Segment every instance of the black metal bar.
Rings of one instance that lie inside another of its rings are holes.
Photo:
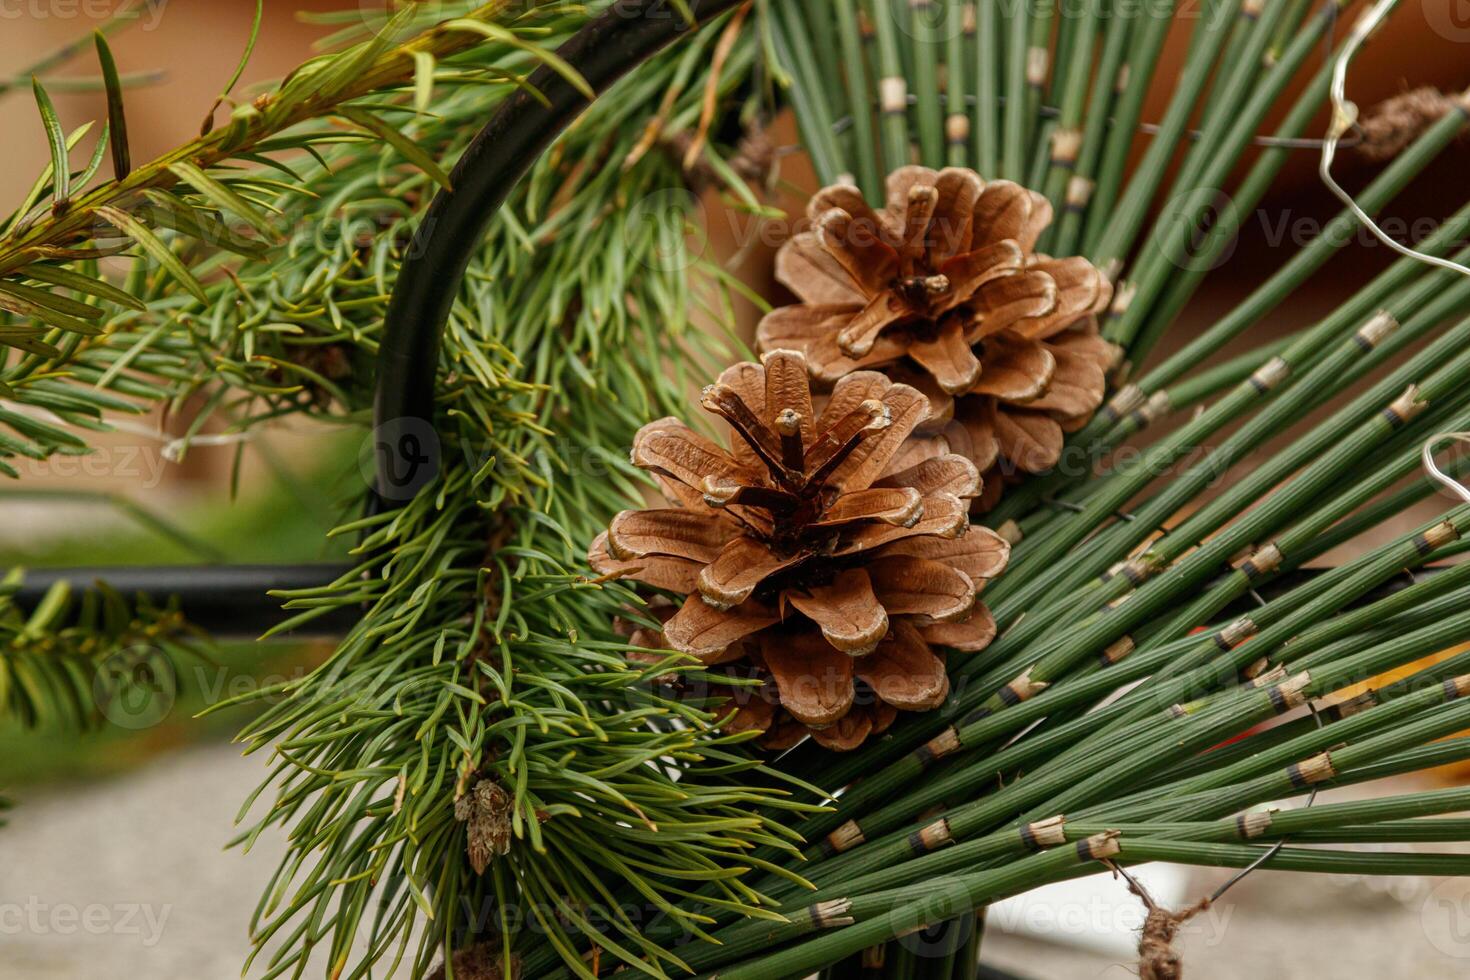
[[[255,638],[285,617],[279,600],[267,594],[273,590],[292,590],[316,587],[330,583],[356,566],[348,564],[317,563],[293,565],[120,566],[29,570],[15,598],[22,609],[32,609],[57,581],[68,581],[77,592],[93,588],[99,581],[129,599],[143,594],[158,602],[175,597],[189,622],[220,638]],[[348,607],[323,616],[290,635],[296,638],[342,635],[356,619],[356,611]]]

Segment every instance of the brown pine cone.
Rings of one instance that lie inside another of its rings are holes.
[[[1010,546],[992,531],[968,525],[968,500],[981,489],[977,467],[962,456],[942,452],[939,440],[907,438],[929,416],[930,402],[920,391],[874,372],[857,370],[838,381],[819,414],[812,397],[805,357],[777,349],[756,363],[736,364],[703,393],[703,406],[730,424],[729,452],[671,417],[644,426],[633,441],[632,462],[653,474],[675,507],[621,512],[591,546],[590,562],[601,574],[617,574],[686,596],[656,638],[643,634],[637,642],[691,654],[707,665],[741,663],[771,682],[739,706],[730,727],[765,731],[767,744],[789,744],[809,732],[833,748],[851,748],[892,721],[895,710],[929,710],[943,703],[949,689],[943,663],[931,646],[967,651],[982,649],[993,637],[996,625],[975,594],[1006,565]]]
[[[961,427],[979,470],[1039,472],[1057,464],[1065,434],[1090,418],[1101,402],[1114,348],[1099,336],[1096,315],[1106,307],[1113,291],[1105,275],[1084,257],[1052,258],[1032,251],[1053,213],[1046,197],[1004,179],[988,183],[969,169],[907,166],[887,177],[887,207],[875,211],[852,185],[831,185],[815,194],[807,207],[812,229],[793,236],[777,254],[776,275],[802,302],[773,310],[761,322],[757,335],[760,348],[804,351],[817,382],[830,384],[854,371],[875,368],[922,389],[931,401],[929,429]],[[1000,474],[987,485],[987,499],[1001,491]]]

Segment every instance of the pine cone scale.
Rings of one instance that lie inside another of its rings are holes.
[[[868,567],[868,575],[875,593],[884,608],[893,614],[921,616],[933,621],[953,622],[968,618],[976,603],[976,585],[968,575],[948,564],[930,559],[904,555],[892,555],[876,559]]]
[[[976,310],[979,316],[969,334],[972,342],[1016,328],[1028,321],[1048,315],[1056,309],[1058,301],[1058,287],[1054,280],[1042,273],[1029,271],[996,279],[984,285],[977,296]]]
[[[871,652],[886,635],[889,627],[888,612],[877,594],[867,571],[860,567],[841,570],[829,584],[812,586],[803,590],[787,589],[781,598],[817,624],[823,636],[832,647],[844,653],[856,656]]]
[[[912,487],[902,486],[890,488],[871,488],[841,495],[827,508],[820,519],[810,523],[812,528],[834,528],[860,522],[868,522],[910,528],[919,522],[924,512],[922,492]]]
[[[839,208],[832,208],[815,219],[816,241],[857,284],[864,295],[875,296],[882,294],[888,282],[899,274],[900,256],[896,250],[876,234],[876,230]]]
[[[1052,218],[1051,204],[1043,195],[1037,194],[1012,181],[998,180],[987,183],[973,214],[974,232],[971,245],[973,250],[994,242],[1007,239],[1016,241],[1024,251],[1030,252]]]
[[[610,555],[624,561],[652,556],[669,556],[707,564],[716,560],[727,544],[739,535],[739,528],[721,516],[714,519],[681,508],[620,512],[609,525],[606,542]]]
[[[932,652],[915,627],[901,621],[893,631],[891,637],[880,644],[873,654],[857,662],[858,676],[885,702],[903,710],[920,711],[931,710],[940,706],[949,692],[948,679],[943,664]]]
[[[977,652],[988,646],[995,638],[997,627],[992,616],[985,607],[979,606],[966,621],[955,623],[940,623],[921,625],[918,632],[931,645],[966,653]]]
[[[837,346],[843,354],[852,358],[860,358],[871,353],[881,331],[902,319],[907,313],[904,303],[891,292],[884,290],[876,295],[848,319],[846,323],[836,335]]]
[[[867,488],[880,477],[901,446],[928,414],[929,400],[914,388],[894,383],[880,398],[886,411],[885,425],[874,425],[872,435],[862,440],[832,470],[828,478],[820,468],[816,473],[825,482],[842,492]]]
[[[803,359],[779,352],[765,359],[765,402],[761,410],[775,420],[778,432],[785,442],[794,438],[797,451],[794,460],[788,462],[788,466],[800,470],[804,465],[803,458],[807,448],[813,444],[817,423],[817,417],[813,404],[809,379]]]
[[[847,556],[874,549],[911,537],[958,538],[969,528],[968,507],[957,498],[946,494],[935,494],[925,499],[925,512],[921,520],[910,527],[891,525],[864,525],[844,537],[833,553],[839,556]]]
[[[945,313],[961,305],[980,288],[993,281],[1013,276],[1023,268],[1025,257],[1018,243],[1009,239],[1003,239],[977,251],[967,252],[947,259],[938,270],[953,282],[967,284],[969,290],[959,289],[952,291],[938,307],[936,312]]]
[[[852,706],[855,695],[852,681],[854,658],[832,647],[818,633],[777,630],[762,635],[760,647],[761,655],[775,682],[782,707],[807,727],[825,727],[842,718]]]
[[[805,560],[810,553],[804,550],[785,555],[774,552],[759,540],[747,535],[742,535],[731,540],[713,561],[705,566],[698,576],[698,591],[703,600],[718,609],[727,609],[747,600],[760,584],[768,578]]]
[[[980,473],[972,462],[962,456],[950,454],[946,456],[929,458],[884,477],[874,484],[878,487],[908,487],[918,491],[922,497],[938,494],[948,494],[962,498],[972,497],[980,491]]]
[[[1036,343],[1004,342],[992,345],[996,355],[987,359],[987,370],[972,389],[972,393],[990,396],[1012,402],[1023,402],[1041,397],[1048,391],[1056,368],[1055,358],[1043,344]]]
[[[961,394],[972,389],[981,379],[982,363],[966,340],[963,325],[957,318],[951,317],[942,322],[935,338],[916,340],[908,348],[908,355],[936,381],[944,392],[950,395]]]
[[[991,423],[1001,454],[1027,472],[1036,473],[1050,469],[1060,457],[1064,436],[1059,424],[1044,413],[1018,410],[1001,412],[993,401],[990,407]]]
[[[840,309],[851,313],[865,305],[866,299],[852,283],[845,270],[820,243],[816,232],[807,231],[796,234],[791,240],[789,248],[783,247],[778,254],[775,269],[776,280],[809,303],[820,305],[833,311]]]
[[[678,419],[666,418],[641,429],[635,439],[630,458],[635,465],[693,486],[699,480],[715,476],[739,483],[748,483],[752,478],[750,471],[712,441],[696,433]]]
[[[964,573],[978,585],[996,577],[1005,569],[1009,556],[1009,544],[991,529],[980,526],[972,526],[967,533],[952,539],[938,537],[916,536],[889,543],[878,553],[878,557],[905,556],[935,560]]]
[[[812,730],[811,734],[816,741],[824,747],[834,751],[850,751],[860,746],[876,730],[871,713],[861,706],[852,710],[834,724],[823,728]]]
[[[950,216],[950,220],[933,230],[928,243],[928,259],[943,272],[949,271],[943,265],[951,258],[971,251],[974,211],[984,190],[984,183],[977,173],[959,168],[947,168],[939,172],[935,180],[936,198],[935,213]]]
[[[614,558],[608,547],[608,533],[604,531],[594,541],[589,553],[590,563],[604,573],[636,578],[655,587],[682,593],[687,593],[695,590],[702,565],[690,560],[668,556],[653,555],[625,560]]]
[[[774,610],[756,603],[746,603],[727,609],[719,609],[705,601],[701,594],[695,593],[685,600],[677,613],[664,624],[664,638],[674,649],[703,659],[722,654],[728,647],[780,621],[780,617]]]

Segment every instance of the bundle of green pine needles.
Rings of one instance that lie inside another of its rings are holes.
[[[1096,460],[1173,414],[1182,420],[1114,467],[1062,466],[1014,487],[983,520],[1015,541],[1010,568],[985,594],[1002,633],[984,653],[951,661],[952,698],[942,713],[904,721],[848,758],[799,746],[779,767],[843,792],[800,828],[809,842],[801,870],[817,889],[780,888],[785,925],[731,921],[685,961],[722,978],[807,975],[974,976],[980,932],[964,921],[997,899],[1110,864],[1163,860],[1230,867],[1350,867],[1360,873],[1464,873],[1457,857],[1307,850],[1296,843],[1453,839],[1461,821],[1415,819],[1462,809],[1462,791],[1429,792],[1273,814],[1266,805],[1467,757],[1466,722],[1464,655],[1351,698],[1356,685],[1466,640],[1470,620],[1461,611],[1470,574],[1459,564],[1384,596],[1385,583],[1461,551],[1468,513],[1461,506],[1310,580],[1272,588],[1284,575],[1428,498],[1437,486],[1419,471],[1424,443],[1470,422],[1464,351],[1470,279],[1405,255],[1315,323],[1228,362],[1212,357],[1269,313],[1349,241],[1360,220],[1346,209],[1238,305],[1165,359],[1149,357],[1207,276],[1231,274],[1221,256],[1330,96],[1335,22],[1347,4],[1207,2],[1186,26],[1168,4],[836,3],[773,4],[768,31],[810,154],[822,181],[851,180],[881,205],[883,174],[905,164],[969,167],[1043,191],[1058,216],[1036,247],[1053,255],[1084,254],[1115,278],[1115,300],[1102,332],[1121,349],[1110,403],[1066,443],[1072,459]],[[1464,101],[1444,97],[1442,112],[1414,131],[1356,200],[1371,215],[1398,193],[1465,128]],[[1462,207],[1418,248],[1456,261],[1470,211]],[[1155,72],[1169,30],[1189,30],[1189,52],[1177,78]],[[1144,94],[1161,86],[1173,92],[1162,120],[1139,135]],[[1305,82],[1273,133],[1261,128],[1293,82]],[[920,945],[901,939],[923,928],[937,931]],[[1131,172],[1127,156],[1145,138],[1148,146]]]
[[[1470,564],[1415,573],[1464,551],[1470,506],[1456,506],[1318,575],[1295,571],[1432,498],[1421,451],[1439,433],[1470,428],[1470,278],[1406,255],[1286,338],[1222,356],[1350,241],[1361,220],[1346,209],[1229,312],[1161,359],[1155,352],[1208,276],[1231,276],[1226,249],[1328,101],[1345,1],[1207,0],[1191,20],[1162,3],[1008,4],[954,0],[759,0],[692,33],[599,99],[517,188],[472,262],[443,338],[435,423],[442,442],[438,477],[403,506],[345,522],[359,566],[329,585],[283,596],[293,627],[347,606],[359,619],[325,665],[306,678],[249,697],[263,707],[242,738],[273,761],[240,844],[281,830],[290,850],[252,918],[253,975],[365,977],[408,963],[411,974],[553,976],[595,976],[622,967],[648,975],[973,977],[983,950],[973,920],[989,903],[1055,881],[1151,861],[1357,874],[1470,874],[1465,857],[1378,847],[1470,839],[1465,789],[1400,793],[1365,802],[1316,801],[1318,792],[1470,759],[1470,654],[1419,664],[1470,636]],[[688,392],[746,353],[707,324],[730,325],[738,303],[767,304],[695,245],[685,140],[728,207],[774,214],[730,144],[788,106],[822,183],[848,178],[878,205],[885,173],[907,164],[967,167],[1042,191],[1057,213],[1037,250],[1089,258],[1114,279],[1116,299],[1101,328],[1120,353],[1106,407],[1067,440],[1069,464],[1016,484],[982,520],[1014,542],[1010,569],[985,592],[1001,633],[985,652],[950,658],[950,701],[841,756],[808,742],[773,760],[719,730],[723,680],[678,654],[630,664],[620,618],[655,625],[630,587],[589,577],[582,555],[599,528],[648,490],[624,449],[641,423],[684,410]],[[110,114],[80,171],[71,160],[92,130],[64,131],[41,83],[35,90],[54,163],[0,234],[0,456],[80,455],[111,416],[167,404],[238,434],[295,414],[366,428],[375,354],[394,276],[422,213],[475,128],[543,63],[576,80],[554,47],[607,6],[409,5],[382,25],[344,11],[327,52],[166,158],[136,165],[127,150],[124,79],[98,40]],[[0,599],[0,707],[32,724],[89,724],[90,671],[141,634],[176,658],[195,654],[171,608],[57,593],[36,611]],[[1370,215],[1410,184],[1465,128],[1464,102],[1445,97],[1355,198]],[[1470,204],[1416,248],[1464,263]],[[1188,32],[1189,52],[1177,77],[1157,70],[1168,33]],[[1159,121],[1142,118],[1147,92],[1172,91]],[[1143,450],[1108,467],[1089,465],[1130,440]],[[672,694],[676,676],[705,695]]]

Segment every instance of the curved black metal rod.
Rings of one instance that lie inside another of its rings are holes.
[[[552,142],[591,104],[585,94],[558,73],[543,65],[501,106],[468,147],[449,176],[453,190],[439,190],[420,224],[392,291],[380,346],[374,410],[377,506],[388,510],[407,500],[437,473],[438,447],[433,425],[435,386],[440,339],[468,265],[489,224],[513,188]],[[688,22],[668,0],[620,0],[556,50],[599,95],[632,69],[676,39],[744,0],[689,0],[695,23]]]

